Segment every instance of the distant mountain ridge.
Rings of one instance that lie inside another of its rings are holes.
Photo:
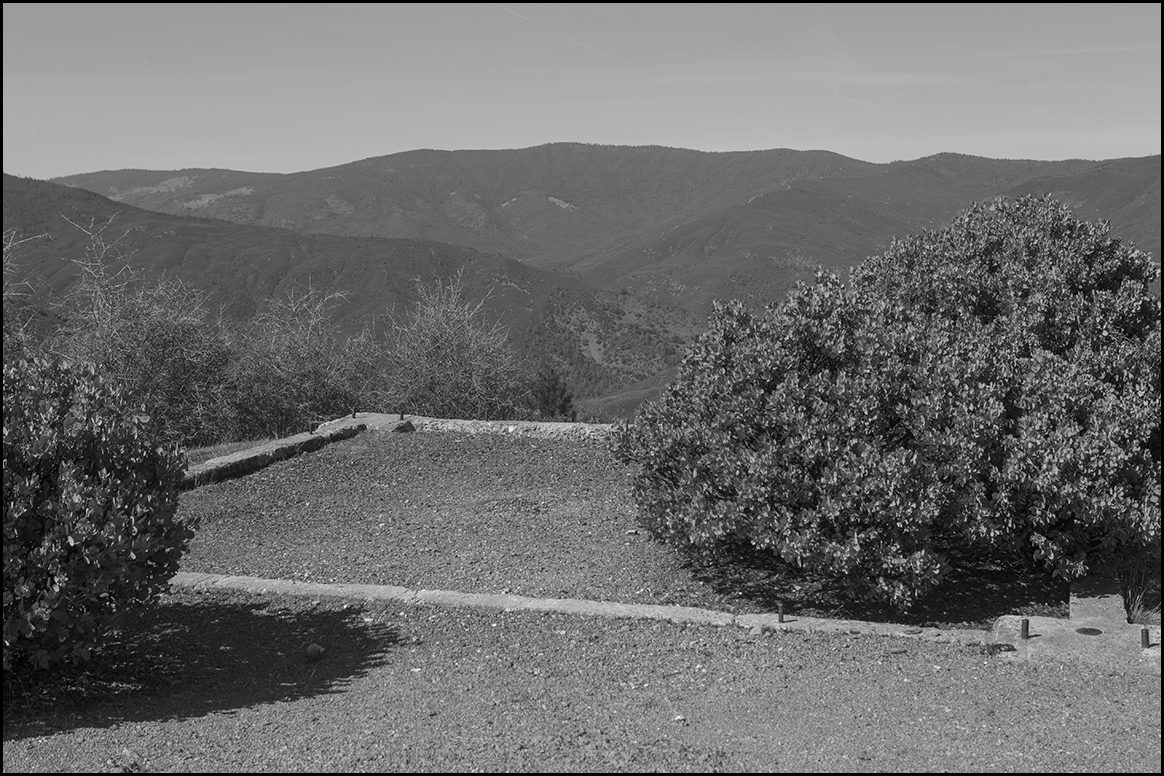
[[[292,175],[215,169],[105,171],[56,179],[67,186],[4,176],[4,223],[28,234],[50,232],[57,242],[29,248],[22,263],[29,274],[60,295],[75,280],[65,257],[79,252],[81,236],[59,214],[100,221],[118,212],[118,223],[132,229],[136,260],[153,272],[165,271],[211,291],[214,301],[239,318],[253,313],[270,296],[310,280],[324,291],[347,290],[353,295],[337,313],[349,329],[380,311],[407,308],[417,277],[428,281],[463,271],[471,294],[512,327],[515,345],[565,372],[578,395],[599,398],[622,414],[659,389],[716,298],[742,298],[757,304],[777,300],[797,281],[810,279],[817,264],[843,269],[884,251],[893,237],[942,226],[972,203],[1000,196],[1051,193],[1088,220],[1108,219],[1115,234],[1160,258],[1160,156],[1096,161],[997,160],[950,153],[881,165],[826,152],[786,150],[710,153],[652,146],[626,147],[562,143],[508,151],[410,151]]]
[[[285,228],[302,233],[433,240],[496,253],[533,265],[578,274],[597,287],[634,294],[704,315],[715,298],[745,295],[759,302],[781,297],[795,281],[808,278],[814,265],[849,266],[884,250],[892,237],[940,226],[973,202],[1001,195],[1057,192],[1084,217],[1110,219],[1117,234],[1160,258],[1159,156],[1098,162],[1003,160],[948,154],[886,164],[868,163],[825,151],[776,150],[713,153],[653,146],[633,147],[561,143],[516,150],[482,151],[410,151],[323,169],[290,174],[248,173],[227,170],[105,171],[56,179],[146,209]]]

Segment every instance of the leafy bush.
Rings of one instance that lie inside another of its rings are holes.
[[[613,438],[617,456],[638,466],[633,488],[643,524],[658,538],[698,551],[723,552],[746,545],[845,584],[852,595],[907,606],[945,578],[951,554],[970,549],[1021,556],[1068,580],[1160,544],[1160,303],[1147,290],[1157,273],[1148,256],[1109,237],[1107,226],[1082,223],[1049,198],[974,206],[942,230],[906,238],[855,271],[850,289],[823,271],[814,286],[800,286],[782,303],[757,316],[738,303],[716,306],[708,330],[688,352],[673,383]]]
[[[27,664],[41,667],[87,659],[103,633],[114,625],[125,608],[150,602],[165,588],[194,532],[175,515],[185,460],[176,447],[158,447],[147,417],[136,412],[120,390],[103,380],[92,366],[39,359],[3,365],[4,430],[3,443],[4,537],[4,670]]]

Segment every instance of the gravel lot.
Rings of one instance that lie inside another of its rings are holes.
[[[1059,665],[1006,663],[974,647],[868,637],[784,633],[753,637],[741,629],[531,613],[372,605],[185,589],[129,623],[120,641],[89,667],[5,696],[4,770],[565,770],[1160,771],[1160,677]],[[612,460],[602,439],[559,439],[481,434],[375,432],[227,481],[182,494],[181,510],[203,520],[183,571],[699,606],[741,612],[770,610],[776,598],[803,614],[878,615],[837,601],[819,584],[773,568],[700,569],[638,531],[628,493],[629,472]],[[1038,581],[968,569],[965,579],[901,621],[964,627],[1023,609],[1039,614],[1056,607],[1060,592]],[[303,648],[313,641],[325,646],[323,660],[307,661]]]
[[[949,771],[1160,772],[1160,678],[1141,674],[1111,674],[1068,665],[1007,663],[965,646],[868,637],[786,633],[752,638],[743,629],[543,614],[418,607],[343,609],[339,602],[184,591],[127,631],[133,640],[106,656],[104,670],[43,691],[38,706],[6,711],[3,762],[7,770],[396,771]],[[328,650],[318,663],[305,661],[303,644],[316,640]]]
[[[1067,586],[994,569],[961,569],[946,590],[905,615],[842,600],[833,590],[790,569],[761,563],[700,565],[655,542],[638,525],[629,492],[631,471],[613,459],[604,436],[586,435],[556,423],[550,436],[481,433],[483,422],[440,421],[472,425],[472,433],[367,433],[238,479],[199,488],[182,496],[181,511],[201,519],[201,529],[181,570],[308,581],[398,585],[405,587],[707,607],[737,613],[774,612],[778,600],[792,613],[988,630],[1001,614],[1067,616]]]

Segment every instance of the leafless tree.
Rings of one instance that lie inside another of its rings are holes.
[[[401,410],[438,417],[492,419],[521,416],[526,390],[526,370],[510,344],[507,327],[486,318],[485,299],[475,302],[465,299],[462,274],[458,273],[454,278],[425,285],[417,281],[417,300],[407,319],[391,318],[391,339],[395,396]]]
[[[28,317],[24,298],[30,295],[33,287],[26,281],[16,281],[18,270],[16,263],[16,255],[21,247],[46,238],[47,234],[21,237],[17,229],[11,229],[4,232],[2,239],[3,253],[3,348],[6,359],[25,353],[29,344]]]

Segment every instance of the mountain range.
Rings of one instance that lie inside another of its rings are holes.
[[[999,196],[1049,192],[1073,207],[1082,218],[1110,220],[1118,234],[1160,258],[1160,156],[1092,162],[1001,160],[949,154],[887,164],[872,164],[824,151],[777,150],[715,153],[658,147],[624,147],[561,143],[516,150],[482,151],[411,151],[295,174],[252,174],[226,170],[108,171],[56,179],[125,203],[161,212],[280,227],[302,233],[434,240],[502,255],[536,267],[574,274],[600,289],[631,292],[705,316],[715,298],[746,296],[765,302],[782,297],[796,280],[809,279],[816,264],[845,268],[885,249],[892,237],[941,226],[973,202]]]
[[[1160,156],[1099,161],[1002,160],[950,154],[879,165],[824,151],[778,150],[717,153],[658,147],[622,147],[561,143],[517,150],[477,151],[416,150],[291,175],[210,169],[101,171],[43,182],[4,176],[4,228],[56,238],[23,251],[20,266],[47,291],[63,295],[72,281],[68,257],[79,252],[83,235],[60,217],[101,222],[113,215],[147,273],[168,273],[205,288],[234,318],[252,315],[270,295],[310,282],[325,291],[346,290],[351,296],[337,314],[349,328],[379,312],[406,309],[418,279],[427,281],[461,272],[471,297],[485,299],[490,312],[508,323],[519,349],[564,371],[578,393],[621,413],[657,391],[716,299],[739,297],[757,304],[777,300],[819,265],[842,269],[884,251],[894,237],[941,226],[974,202],[1000,196],[1050,193],[1088,220],[1108,219],[1115,234],[1160,259]]]

